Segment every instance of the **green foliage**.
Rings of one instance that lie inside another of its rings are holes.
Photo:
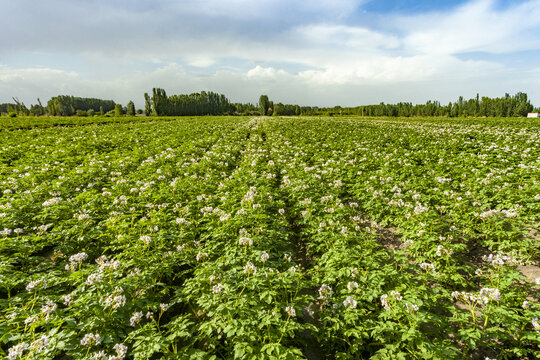
[[[122,106],[119,104],[115,104],[114,111],[114,116],[117,117],[122,116],[124,114]]]
[[[14,97],[13,100],[16,104],[12,107],[13,106],[8,106],[8,112],[10,113],[14,112],[18,115],[23,116],[27,116],[32,115],[30,111],[23,102],[19,101],[20,100]]]
[[[60,95],[50,99],[47,104],[47,111],[50,115],[57,116],[70,116],[75,115],[77,110],[81,110],[86,111],[91,109],[95,111],[106,112],[114,109],[115,105],[114,101],[91,98],[84,98]]]
[[[235,103],[230,106],[234,109],[234,114],[236,115],[247,116],[251,115],[252,116],[260,116],[261,114],[259,110],[259,107],[250,103],[245,104],[239,103]]]
[[[0,348],[1,356],[32,359],[91,359],[105,356],[128,359],[233,359],[318,358],[341,359],[522,359],[539,357],[540,295],[538,284],[522,276],[517,262],[537,264],[540,256],[534,231],[540,222],[539,120],[474,119],[464,120],[325,118],[234,117],[168,118],[30,118],[0,119],[0,128],[20,131],[0,131]]]
[[[63,126],[77,126],[103,124],[110,124],[157,121],[164,122],[171,121],[174,119],[166,118],[145,118],[135,119],[128,117],[114,117],[114,110],[103,116],[94,116],[90,117],[87,111],[87,117],[42,117],[38,118],[32,117],[19,117],[14,112],[14,118],[2,118],[0,121],[0,129],[11,130],[18,129],[47,128]]]
[[[217,93],[209,92],[194,93],[189,95],[177,95],[167,96],[165,89],[154,88],[151,100],[152,104],[153,114],[157,116],[187,116],[210,115],[216,115],[229,114],[233,109],[226,97]]]
[[[441,104],[437,101],[429,101],[425,104],[414,105],[411,103],[385,104],[363,106],[343,109],[344,114],[354,115],[371,116],[410,117],[416,116],[461,117],[526,117],[528,112],[533,111],[533,106],[528,99],[527,94],[519,92],[513,96],[506,94],[501,98],[478,97],[465,101],[462,96],[455,103],[450,103],[446,106]],[[319,110],[324,113],[325,109]]]
[[[353,107],[347,107],[335,106],[330,108],[313,106],[302,106],[291,104],[274,103],[270,101],[267,95],[260,95],[258,105],[237,103],[231,104],[225,96],[211,92],[194,93],[189,95],[180,95],[168,96],[163,89],[153,88],[152,98],[145,92],[145,107],[144,111],[147,116],[153,115],[168,116],[233,115],[264,115],[285,116],[312,115],[344,116],[357,115],[364,116],[413,117],[418,116],[427,117],[526,117],[528,112],[535,110],[526,93],[519,92],[512,96],[508,94],[501,98],[480,97],[478,93],[475,98],[465,100],[462,96],[455,102],[442,105],[437,101],[428,101],[424,104],[415,104],[404,102],[393,104],[365,105]],[[57,116],[70,116],[75,115],[77,110],[93,110],[101,115],[114,110],[114,101],[66,96],[57,96],[48,101],[47,108],[43,107],[39,99],[37,105],[31,105],[29,110],[25,105],[14,98],[15,104],[0,104],[0,114],[13,111],[22,116],[41,116],[47,114]],[[126,109],[126,113],[130,114],[132,109]]]
[[[148,93],[146,93],[144,94],[145,102],[145,115],[148,116],[152,115],[152,101]]]
[[[267,95],[261,95],[258,102],[260,111],[262,115],[268,115],[270,104],[269,99]]]
[[[272,104],[266,95],[261,95],[259,102],[259,107],[261,114],[266,115],[272,114],[289,116],[294,115],[326,115],[330,116],[341,115],[346,115],[402,117],[429,117],[433,116],[440,117],[526,117],[528,112],[533,111],[533,106],[525,93],[519,92],[513,96],[506,94],[501,98],[477,97],[473,99],[465,100],[461,96],[456,102],[442,105],[437,101],[428,101],[424,104],[413,105],[412,103],[402,102],[395,104],[366,105],[353,107],[345,107],[337,106],[330,108],[324,108],[286,104]]]
[[[8,103],[4,103],[0,104],[0,115],[3,114],[8,114],[8,113],[13,111],[16,106],[16,104]]]
[[[136,112],[134,103],[132,102],[134,101],[129,101],[127,105],[127,115],[132,116],[134,116]]]

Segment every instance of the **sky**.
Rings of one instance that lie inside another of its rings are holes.
[[[319,106],[351,106],[401,102],[424,103],[428,100],[437,100],[445,104],[462,96],[469,98],[479,96],[500,97],[507,93],[526,92],[535,106],[540,104],[540,0],[404,1],[400,0],[80,0],[0,0],[0,103],[9,102],[15,97],[29,105],[40,99],[43,103],[57,94],[109,99],[124,105],[132,99],[138,108],[144,106],[144,93],[155,87],[164,88],[169,95],[208,91],[223,93],[233,102],[256,103],[262,93],[275,102]]]

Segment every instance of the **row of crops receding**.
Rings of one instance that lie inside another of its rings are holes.
[[[317,118],[203,118],[0,131],[0,355],[8,359],[257,359],[272,358],[295,359],[535,359],[540,357],[540,121]]]

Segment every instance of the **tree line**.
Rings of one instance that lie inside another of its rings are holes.
[[[190,94],[167,95],[165,89],[153,88],[151,97],[148,93],[144,93],[145,108],[136,110],[134,102],[130,101],[125,107],[110,100],[59,95],[50,99],[44,107],[38,98],[37,103],[29,107],[14,97],[12,103],[0,104],[0,114],[7,114],[11,116],[91,116],[96,115],[115,116],[143,114],[147,116],[187,116],[210,115],[262,115],[266,116],[337,115],[384,116],[394,117],[429,116],[452,117],[522,117],[535,110],[526,93],[519,92],[513,96],[507,93],[502,97],[492,98],[478,95],[474,98],[465,100],[461,95],[457,101],[443,105],[437,101],[429,101],[424,104],[413,104],[409,102],[401,102],[394,104],[365,105],[353,107],[329,107],[303,106],[292,104],[275,103],[266,95],[261,95],[257,104],[245,103],[232,103],[222,94],[204,91]]]
[[[145,106],[146,114],[152,113],[153,115],[160,116],[218,115],[229,114],[234,112],[234,108],[229,101],[224,95],[212,92],[207,92],[203,91],[199,93],[185,94],[167,96],[165,90],[160,88],[154,88],[150,99],[147,93],[145,95]]]
[[[21,116],[70,116],[77,115],[81,116],[94,115],[102,115],[113,110],[116,104],[111,100],[105,100],[93,98],[86,98],[63,95],[59,95],[50,99],[44,107],[39,99],[37,99],[38,103],[27,107],[24,103],[19,101],[17,98],[13,98],[14,103],[10,103],[0,104],[0,113],[12,116],[20,115]]]
[[[363,114],[366,116],[422,116],[473,117],[525,117],[528,113],[533,111],[534,107],[530,102],[526,93],[519,92],[513,96],[507,93],[502,97],[495,98],[481,97],[478,95],[474,98],[466,100],[461,96],[456,102],[451,102],[447,105],[442,105],[436,101],[429,101],[425,104],[413,105],[410,103],[400,103],[393,105],[387,105],[383,104],[359,107],[352,109],[355,114]]]
[[[364,105],[353,107],[315,107],[292,105],[279,103],[275,104],[264,94],[259,99],[259,112],[263,115],[348,115],[375,116],[406,117],[416,116],[421,117],[428,116],[451,117],[525,117],[528,113],[533,111],[534,107],[530,102],[526,93],[519,92],[512,96],[506,92],[505,97],[492,98],[479,96],[466,100],[461,95],[456,102],[450,102],[446,105],[442,105],[437,101],[428,101],[424,104],[415,104],[404,102],[393,104]]]
[[[93,98],[85,98],[61,95],[52,98],[48,101],[47,106],[48,115],[57,116],[69,116],[76,115],[78,110],[79,112],[83,111],[91,111],[103,114],[114,109],[116,104],[111,100],[105,100]]]

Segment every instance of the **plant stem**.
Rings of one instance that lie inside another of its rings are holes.
[[[282,333],[278,341],[278,343],[279,345],[281,341],[285,332],[290,319],[290,315],[288,315],[288,317]]]

